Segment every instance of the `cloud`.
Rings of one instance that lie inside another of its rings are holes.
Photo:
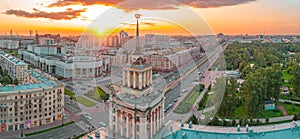
[[[100,4],[103,5],[108,5],[115,6],[119,8],[127,11],[132,10],[142,9],[155,10],[162,10],[177,9],[179,5],[180,6],[184,5],[197,8],[209,8],[214,7],[229,6],[241,4],[246,3],[253,1],[257,1],[255,0],[179,0],[175,1],[171,0],[81,0],[83,1],[75,0],[59,0],[47,6],[50,7],[60,7],[72,5],[85,5],[83,6]]]
[[[81,16],[81,13],[86,11],[86,9],[74,10],[70,8],[66,9],[66,11],[58,12],[49,12],[41,11],[35,8],[33,8],[33,12],[29,12],[22,10],[18,10],[10,9],[5,11],[4,14],[10,15],[14,15],[19,17],[32,18],[46,18],[52,20],[69,20],[77,18]]]

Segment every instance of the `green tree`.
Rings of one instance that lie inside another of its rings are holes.
[[[230,117],[232,116],[234,111],[235,111],[237,105],[238,99],[236,95],[237,90],[238,86],[237,81],[235,78],[232,78],[228,79],[230,80],[226,79],[226,85],[224,94],[223,99],[220,106],[219,111],[218,111],[220,116],[225,117]]]
[[[19,83],[19,82],[16,78],[13,82],[13,84],[18,85]]]
[[[292,80],[291,78],[291,83],[293,86],[293,90],[298,97],[300,94],[300,68],[298,64],[297,63],[293,63],[292,68],[291,74],[293,75]]]

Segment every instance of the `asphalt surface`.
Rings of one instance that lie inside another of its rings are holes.
[[[83,133],[85,133],[85,131],[78,126],[75,123],[61,128],[60,128],[47,132],[41,134],[35,135],[28,137],[25,138],[27,139],[66,139],[71,138],[77,135],[79,135]]]

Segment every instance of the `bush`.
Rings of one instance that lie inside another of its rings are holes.
[[[199,87],[200,87],[199,89],[200,93],[205,87],[205,85],[204,84],[200,84]]]
[[[192,124],[199,124],[199,121],[195,115],[191,115],[193,116],[189,117],[189,120],[188,118],[187,122],[188,124],[191,120],[192,122]]]
[[[294,121],[299,120],[300,120],[300,113],[299,112],[295,114],[294,113],[293,119]]]
[[[254,125],[253,120],[251,117],[249,124],[251,126],[253,126]]]
[[[233,119],[231,124],[232,124],[233,127],[237,126],[237,123],[235,119]]]
[[[269,121],[269,118],[266,118],[265,120],[265,124],[266,122],[268,125]]]
[[[211,89],[211,83],[208,87],[209,92]]]
[[[208,125],[216,126],[220,126],[220,121],[219,121],[217,116],[215,116],[209,123]]]

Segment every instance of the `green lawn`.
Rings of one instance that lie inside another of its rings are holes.
[[[268,110],[269,111],[264,111],[256,118],[265,118],[280,117],[284,115],[282,113],[279,109],[278,111]]]
[[[99,97],[103,100],[108,100],[109,98],[109,94],[105,93],[100,87],[96,87],[92,90],[88,91],[88,93],[84,94],[86,96],[96,101],[99,101]]]
[[[258,115],[253,118],[267,118],[278,117],[283,116],[282,112],[280,110],[276,111],[269,110],[267,111],[264,110],[263,112]],[[247,113],[245,107],[246,106],[239,106],[241,107],[237,107],[233,117],[234,118],[238,119],[243,118],[243,119],[250,118]]]
[[[99,94],[96,90],[95,88],[94,90],[87,91],[89,92],[85,94],[84,95],[96,101],[100,101],[99,100],[100,95]]]
[[[299,112],[300,112],[300,106],[298,106],[290,104],[282,103],[281,102],[277,104],[284,106],[286,110],[289,115],[293,115]]]
[[[248,117],[247,114],[245,106],[239,106],[241,107],[237,107],[234,113],[233,119],[234,118],[238,118],[236,119],[243,118],[247,118]]]
[[[88,100],[88,99],[81,96],[76,97],[76,99],[78,100],[76,101],[87,107],[92,107],[96,105],[96,103],[92,101]]]
[[[194,104],[198,97],[199,97],[200,93],[199,91],[194,91],[196,90],[192,91],[185,97],[183,101],[182,100],[176,108],[175,108],[174,112],[176,113],[183,114],[189,112],[190,109]]]

